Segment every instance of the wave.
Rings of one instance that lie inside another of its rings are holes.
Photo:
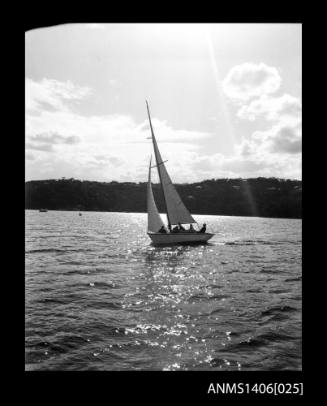
[[[254,241],[235,241],[233,242],[226,242],[225,245],[229,245],[233,246],[234,245],[238,246],[249,245],[254,245],[257,243]]]
[[[259,348],[266,345],[266,341],[264,339],[258,338],[249,337],[247,340],[244,340],[237,343],[232,343],[228,345],[227,345],[219,351],[223,352],[240,351],[257,348]]]
[[[296,341],[300,339],[301,337],[289,335],[289,334],[282,333],[270,331],[265,333],[259,334],[253,337],[249,337],[248,339],[240,341],[236,343],[227,344],[224,348],[219,351],[225,352],[229,352],[233,351],[234,352],[257,348],[263,347],[267,347],[268,343],[277,342],[283,342]]]
[[[116,231],[122,219],[116,219],[114,214],[96,214],[87,226],[87,235],[77,235],[73,222],[69,228],[66,222],[59,222],[52,232],[47,225],[42,231],[28,232],[26,244],[25,314],[26,360],[27,368],[50,370],[98,370],[159,369],[176,363],[189,369],[206,369],[238,370],[237,360],[244,369],[267,370],[279,366],[297,368],[301,360],[300,338],[301,334],[301,249],[293,242],[283,240],[296,240],[300,234],[299,225],[292,222],[288,227],[272,219],[262,226],[254,220],[255,234],[249,234],[248,219],[224,219],[222,234],[216,236],[218,242],[207,246],[153,248],[144,230],[145,222],[135,223],[132,215],[127,215],[126,230],[114,241],[107,233],[108,229]],[[222,219],[217,217],[217,224],[212,218],[212,227],[222,228]],[[294,347],[294,358],[288,352]],[[279,351],[280,358],[274,358]]]
[[[275,269],[271,268],[262,268],[260,271],[260,273],[269,274],[273,274],[280,273],[280,270]]]
[[[271,246],[282,245],[290,244],[293,245],[297,245],[301,244],[301,240],[296,241],[288,240],[272,241],[260,240],[236,240],[238,241],[233,241],[225,242],[224,245],[235,245],[239,246],[252,245],[267,245]]]
[[[44,249],[38,249],[26,250],[25,253],[42,253],[61,252],[66,253],[71,252],[81,252],[94,251],[90,249],[70,249],[50,248],[46,248]]]
[[[24,251],[27,253],[39,253],[56,252],[66,252],[66,250],[60,249],[55,249],[48,248],[44,249],[35,249]]]
[[[302,276],[298,276],[300,277],[289,278],[285,279],[285,282],[300,281],[302,280]]]
[[[107,289],[107,288],[114,289],[119,289],[120,287],[120,285],[118,285],[115,283],[111,281],[109,282],[100,282],[94,281],[91,286],[98,288],[102,289],[100,288]]]
[[[30,349],[30,353],[27,357],[31,359],[35,356],[39,357],[41,353],[42,354],[52,353],[53,354],[61,354],[66,353],[74,349],[79,348],[87,344],[90,340],[80,335],[67,333],[49,338],[48,341],[34,341],[28,342],[24,345]]]
[[[214,314],[222,312],[224,309],[222,308],[217,308],[213,310],[208,314],[206,315],[209,316],[214,315]]]
[[[54,305],[58,304],[58,305],[62,304],[66,304],[67,302],[67,300],[56,299],[50,298],[43,298],[45,299],[40,299],[35,302],[38,302],[44,304],[56,304]]]
[[[288,289],[271,289],[267,292],[272,293],[278,293],[276,294],[283,293],[290,293],[290,290]]]
[[[289,334],[282,333],[276,332],[271,331],[271,332],[264,333],[257,336],[258,338],[269,341],[275,341],[273,342],[280,341],[291,341],[300,339],[301,337],[289,335]]]
[[[192,301],[196,301],[209,300],[209,301],[214,300],[220,300],[231,297],[229,296],[231,295],[222,295],[224,294],[218,295],[214,295],[210,296],[205,294],[197,294],[199,295],[194,295],[188,298],[188,302]]]
[[[284,306],[275,306],[270,308],[266,310],[261,312],[261,316],[266,316],[275,315],[276,313],[285,312],[296,312],[299,310],[295,308],[287,305]]]
[[[122,309],[122,305],[118,302],[107,302],[100,300],[102,301],[94,301],[89,302],[88,305],[90,308],[95,309],[108,309],[115,310]]]

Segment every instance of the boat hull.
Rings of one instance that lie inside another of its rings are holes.
[[[152,241],[153,244],[157,245],[180,244],[198,244],[205,243],[212,238],[214,234],[208,233],[191,233],[187,232],[183,233],[179,232],[180,233],[148,233],[148,235]]]

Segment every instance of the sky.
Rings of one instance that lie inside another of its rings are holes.
[[[228,178],[274,177],[296,179],[302,179],[302,24],[68,24],[32,30],[25,33],[25,180],[57,179],[62,177],[96,181],[145,182],[152,149],[145,100],[149,103],[154,130],[161,153],[173,181],[177,183],[191,183],[207,179]]]

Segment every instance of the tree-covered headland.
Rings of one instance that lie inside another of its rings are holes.
[[[188,209],[195,214],[277,217],[282,218],[302,218],[302,181],[285,179],[259,177],[248,179],[213,179],[190,184],[174,184],[177,190]],[[61,178],[48,180],[31,181],[25,182],[25,209],[69,210],[96,211],[125,212],[146,212],[146,183],[114,182],[110,183]],[[160,212],[164,212],[163,197],[160,184],[153,184],[153,191]]]

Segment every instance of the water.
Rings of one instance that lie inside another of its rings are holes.
[[[301,220],[211,216],[195,216],[200,223],[206,222],[209,232],[217,233],[207,245],[191,246],[154,247],[145,233],[146,214],[83,212],[82,217],[76,212],[51,211],[43,213],[29,209],[26,213],[26,259],[25,288],[26,370],[285,370],[300,370],[302,361],[301,290]]]

